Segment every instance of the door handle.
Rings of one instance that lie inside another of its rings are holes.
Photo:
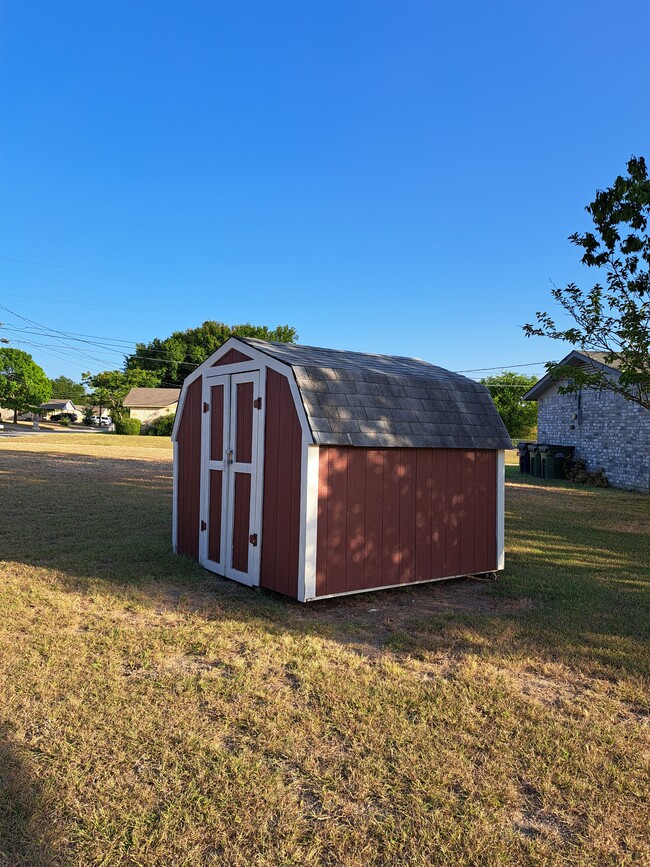
[[[227,464],[232,464],[233,462],[233,450],[229,448],[226,452],[226,460]]]

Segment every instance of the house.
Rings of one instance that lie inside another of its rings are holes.
[[[586,387],[576,393],[561,395],[558,390],[558,383],[547,373],[523,397],[527,400],[536,400],[538,404],[538,442],[573,447],[575,458],[584,459],[589,470],[604,469],[610,485],[649,493],[650,489],[650,411],[610,391],[599,391]],[[578,367],[595,367],[605,371],[614,379],[619,376],[616,364],[606,364],[605,353],[574,350],[562,360],[560,364]]]
[[[174,427],[173,550],[198,558],[205,568],[247,585],[266,587],[303,601],[498,570],[504,566],[504,450],[512,444],[485,386],[420,360],[307,347],[238,337],[229,339],[184,381]]]
[[[39,410],[40,415],[43,419],[47,419],[54,415],[65,413],[76,414],[80,421],[84,412],[83,408],[77,407],[72,400],[66,399],[53,399],[40,405]]]
[[[129,409],[131,417],[140,420],[143,426],[147,426],[157,418],[164,415],[176,413],[180,392],[180,388],[142,388],[138,387],[130,390],[123,402],[124,407]]]

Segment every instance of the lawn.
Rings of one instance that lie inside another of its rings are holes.
[[[305,605],[222,580],[170,552],[171,452],[168,439],[67,435],[0,440],[1,523],[0,530],[0,864],[15,865],[443,865],[607,865],[650,863],[650,639],[650,503],[641,495],[522,480],[511,466],[507,491],[507,568],[496,583],[467,579]]]

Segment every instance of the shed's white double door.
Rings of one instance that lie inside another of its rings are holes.
[[[260,381],[259,371],[225,375],[205,376],[203,388],[201,502],[201,524],[199,559],[203,566],[217,573],[249,585],[259,584],[259,531],[260,493],[258,481],[258,456],[260,449],[261,416]]]

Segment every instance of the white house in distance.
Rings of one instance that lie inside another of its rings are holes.
[[[161,416],[176,413],[181,388],[149,388],[135,387],[130,390],[123,402],[124,407],[129,409],[131,417],[140,420],[143,426],[149,425],[157,418]]]
[[[76,414],[80,421],[83,414],[83,409],[75,405],[73,401],[68,399],[56,399],[56,398],[40,405],[39,410],[40,416],[45,419],[49,418],[53,415],[64,414]]]

